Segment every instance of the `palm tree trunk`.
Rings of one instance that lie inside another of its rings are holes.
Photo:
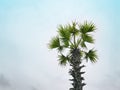
[[[71,55],[70,66],[72,67],[69,72],[70,74],[70,75],[74,78],[69,80],[73,82],[72,84],[73,88],[68,89],[70,90],[83,90],[83,87],[85,84],[81,82],[85,79],[82,77],[82,74],[86,73],[81,71],[81,70],[84,66],[85,65],[81,66],[80,67],[81,63],[80,50],[76,48],[77,49],[73,49],[72,53],[71,51]]]

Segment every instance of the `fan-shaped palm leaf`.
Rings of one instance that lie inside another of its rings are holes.
[[[49,44],[49,48],[52,49],[60,47],[60,43],[59,38],[58,36],[54,37],[53,37],[50,42]]]
[[[68,56],[64,56],[63,54],[59,55],[58,56],[60,65],[66,65],[69,60],[69,57]]]
[[[76,22],[72,22],[72,25],[69,24],[66,26],[68,31],[73,35],[78,35],[79,31],[76,27],[77,23]]]
[[[81,38],[82,38],[84,42],[93,43],[94,43],[94,41],[93,37],[89,34],[81,34]]]
[[[80,44],[81,44],[81,47],[86,48],[87,48],[86,43],[85,45],[85,41],[82,40]]]
[[[84,34],[86,33],[95,31],[96,29],[95,25],[92,23],[85,22],[83,25],[80,25],[80,32]]]
[[[58,29],[58,32],[60,36],[60,39],[64,47],[68,47],[69,45],[70,38],[71,34],[69,31],[68,27],[67,26],[63,27],[61,24]]]
[[[88,58],[91,62],[94,62],[92,63],[96,62],[97,58],[98,58],[96,52],[97,51],[92,49],[87,52],[85,52],[85,57],[88,62]]]
[[[58,32],[62,39],[63,38],[67,40],[70,40],[70,36],[71,34],[67,28],[66,25],[64,28],[61,24],[58,28]]]
[[[53,37],[50,42],[49,44],[49,48],[52,49],[53,49],[57,48],[59,52],[60,51],[61,52],[62,51],[64,47],[61,45],[60,44],[60,40],[58,36],[54,37]]]

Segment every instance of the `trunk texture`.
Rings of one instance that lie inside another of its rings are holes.
[[[81,70],[84,66],[85,65],[80,66],[81,62],[80,50],[76,48],[77,49],[75,49],[71,52],[71,56],[70,65],[72,67],[69,72],[70,74],[73,78],[69,80],[72,81],[72,84],[73,88],[68,89],[70,90],[83,90],[83,86],[86,84],[82,82],[84,79],[82,76],[82,74],[86,73],[81,71]]]

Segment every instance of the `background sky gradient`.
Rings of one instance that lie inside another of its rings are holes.
[[[0,90],[68,90],[71,86],[68,80],[70,77],[68,73],[69,67],[62,67],[58,64],[56,51],[51,51],[46,47],[49,41],[52,36],[56,35],[57,26],[60,24],[66,24],[71,22],[75,20],[82,23],[85,20],[91,21],[95,23],[97,27],[97,30],[94,36],[96,40],[95,47],[98,51],[99,59],[97,63],[92,65],[89,61],[84,69],[86,72],[85,77],[85,81],[87,84],[83,90],[120,90],[120,50],[120,0],[0,0]]]

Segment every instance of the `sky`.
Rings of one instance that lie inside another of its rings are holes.
[[[94,34],[94,38],[96,39],[94,47],[97,49],[99,58],[97,63],[93,64],[89,62],[84,64],[87,66],[84,69],[86,72],[84,76],[87,84],[84,88],[84,90],[120,90],[120,84],[119,86],[120,80],[120,59],[120,34],[120,0],[0,0],[0,90],[67,90],[71,87],[70,82],[68,79],[71,78],[68,73],[69,68],[68,64],[66,67],[62,67],[58,64],[57,57],[57,52],[53,50],[52,51],[48,49],[47,45],[49,42],[51,37],[55,36],[58,33],[56,33],[58,25],[62,24],[63,25],[71,22],[75,20],[82,23],[86,20],[91,21],[96,25],[97,29]]]

